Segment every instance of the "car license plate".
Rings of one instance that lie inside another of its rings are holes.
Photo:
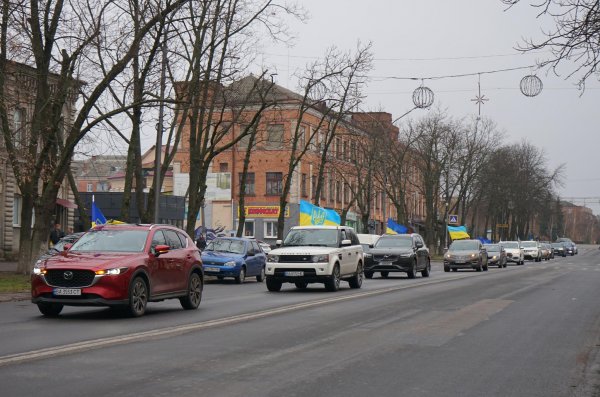
[[[380,262],[380,265],[383,266],[391,266],[392,264],[392,262],[387,261],[384,261]]]
[[[463,264],[466,262],[463,260],[456,260],[455,263],[459,264]]]
[[[220,272],[220,268],[216,267],[205,267],[205,271],[214,272]]]
[[[288,271],[284,272],[284,275],[288,277],[295,277],[304,276],[304,272],[302,271]]]
[[[69,288],[55,288],[53,292],[55,294],[53,295],[72,296],[80,296],[81,294],[81,289]]]

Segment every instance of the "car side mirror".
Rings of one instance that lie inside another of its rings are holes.
[[[369,244],[369,248],[371,249],[375,247],[374,246],[373,244]]]
[[[344,247],[352,245],[352,243],[350,239],[346,239],[341,241],[341,246]]]
[[[423,247],[424,246],[423,243],[419,242],[416,242],[416,248],[419,249]]]
[[[276,246],[279,247],[282,245],[282,240],[276,240]]]
[[[153,247],[153,254],[157,257],[161,255],[162,254],[168,253],[170,251],[170,247],[168,245],[164,245],[160,244]]]

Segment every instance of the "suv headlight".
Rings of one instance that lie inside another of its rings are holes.
[[[267,262],[275,263],[279,262],[279,256],[277,255],[273,255],[269,254],[267,257]]]
[[[326,255],[316,255],[312,257],[312,261],[315,263],[324,262],[329,262],[329,255],[325,254]]]
[[[37,262],[36,265],[33,269],[34,276],[35,275],[43,275],[47,273],[47,271],[44,267],[38,266]]]
[[[103,276],[104,275],[119,275],[124,273],[129,269],[126,267],[123,267],[119,268],[114,268],[103,270],[98,270],[94,272],[96,273],[94,274]]]

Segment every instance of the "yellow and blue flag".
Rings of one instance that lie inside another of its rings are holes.
[[[341,221],[340,215],[336,211],[322,208],[300,199],[300,217],[299,224],[300,226],[323,225],[328,225],[335,226],[340,225]]]
[[[92,227],[102,224],[106,224],[107,222],[106,218],[104,216],[101,211],[96,205],[94,201],[92,201],[92,214],[91,221]]]
[[[408,228],[406,226],[398,224],[390,218],[388,218],[387,223],[386,234],[404,234],[408,232]]]
[[[452,240],[469,239],[470,237],[465,226],[447,226],[450,237]]]

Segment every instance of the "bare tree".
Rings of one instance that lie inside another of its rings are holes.
[[[555,26],[551,29],[543,32],[545,38],[540,40],[527,39],[519,49],[526,51],[545,49],[550,49],[554,57],[551,63],[555,71],[559,64],[566,62],[574,62],[574,68],[567,77],[577,76],[580,86],[584,86],[587,79],[598,72],[598,67],[600,63],[600,3],[596,0],[541,0],[529,4],[539,10],[538,18],[547,17],[553,19]],[[522,0],[500,0],[511,8]]]
[[[134,56],[139,43],[155,26],[184,4],[186,0],[155,1],[157,13],[148,17],[134,34],[129,23],[121,20],[122,8],[128,6],[126,1],[109,1],[95,0],[87,2],[43,1],[17,2],[2,0],[2,34],[0,38],[0,122],[6,149],[22,198],[19,262],[18,271],[26,274],[31,269],[33,256],[37,256],[46,243],[58,192],[65,176],[68,172],[75,147],[87,133],[102,121],[122,112],[120,107],[102,115],[94,114],[94,105],[106,92],[109,83],[122,73]],[[35,96],[27,131],[27,143],[21,146],[15,145],[14,134],[9,125],[8,109],[15,105],[7,102],[5,87],[9,54],[16,60],[36,67],[31,83]],[[106,74],[99,76],[97,64],[90,55],[91,48],[97,41],[102,41],[106,53],[121,51],[122,55],[108,66]],[[71,125],[63,124],[63,108],[73,104],[79,92],[79,107]],[[36,221],[31,229],[34,212]]]

